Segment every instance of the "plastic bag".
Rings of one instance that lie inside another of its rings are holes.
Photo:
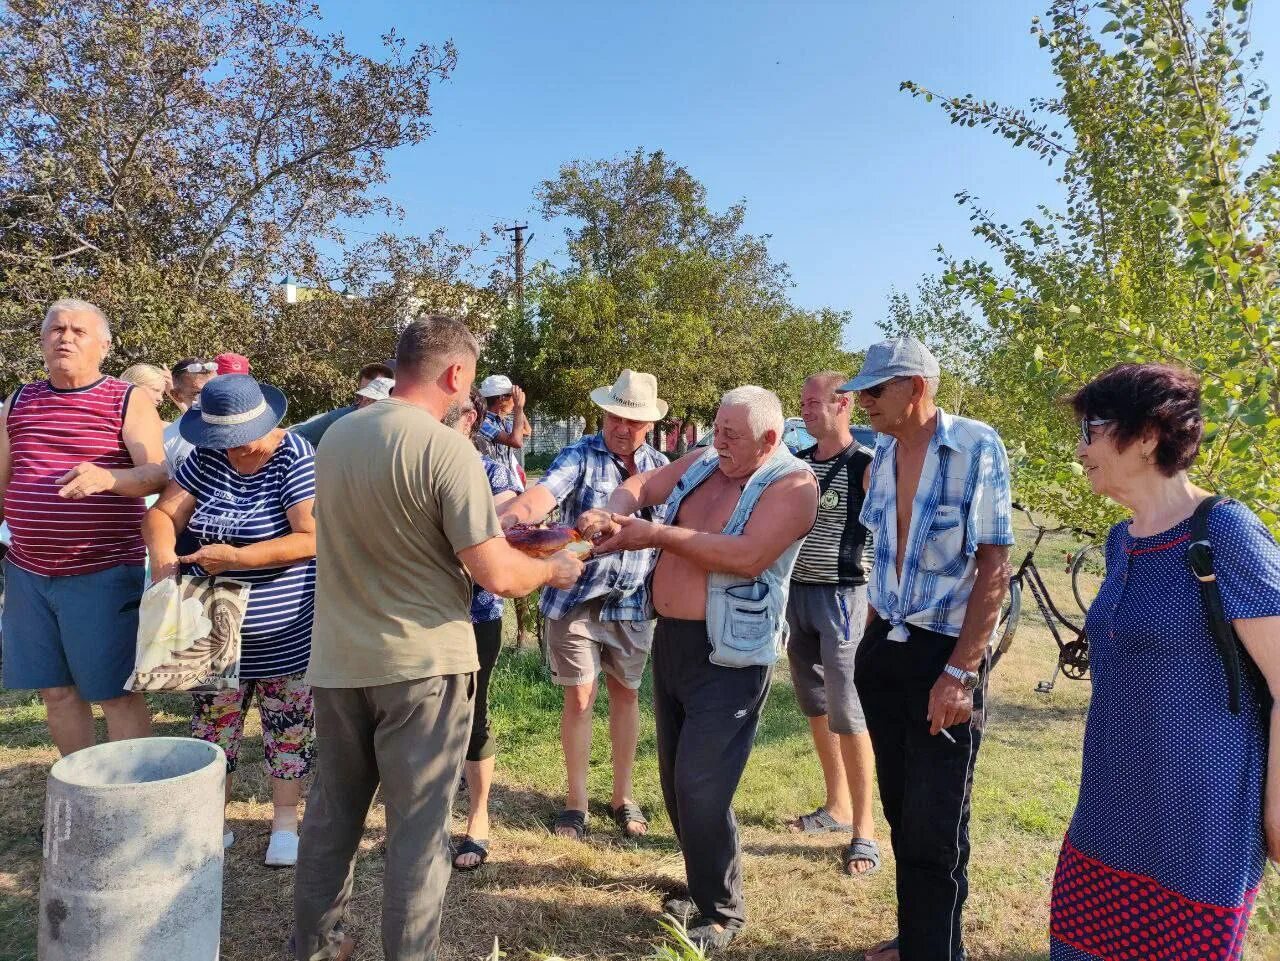
[[[134,670],[124,688],[133,691],[213,691],[238,688],[242,625],[249,598],[250,584],[211,576],[182,576],[165,578],[148,589],[141,598]]]

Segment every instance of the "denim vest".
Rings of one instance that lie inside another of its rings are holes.
[[[804,538],[800,538],[786,548],[773,564],[753,580],[745,580],[741,575],[715,572],[708,572],[707,586],[706,628],[712,648],[709,659],[712,664],[735,668],[772,665],[785,648],[788,628],[786,612],[791,572]],[[768,486],[783,477],[798,471],[812,472],[807,464],[793,456],[782,443],[773,455],[752,474],[722,532],[727,535],[741,535],[755,506]],[[691,465],[677,483],[666,503],[665,515],[669,524],[673,521],[683,500],[718,468],[719,458],[713,448]]]

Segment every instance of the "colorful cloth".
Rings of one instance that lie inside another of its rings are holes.
[[[473,625],[501,619],[503,615],[503,603],[501,598],[473,583],[472,591],[471,618]],[[481,455],[482,460],[492,493],[495,497],[499,494],[509,491],[519,492],[518,482],[505,466],[485,455]]]
[[[4,499],[4,513],[11,530],[10,562],[31,573],[49,576],[87,574],[122,565],[144,566],[146,550],[139,530],[145,509],[142,498],[103,492],[73,501],[59,497],[59,478],[84,461],[114,471],[134,468],[133,459],[123,441],[123,426],[132,384],[105,376],[89,386],[76,389],[56,389],[48,380],[19,387],[13,396],[6,422],[10,446],[11,474]]]
[[[1094,961],[1098,958],[1155,961],[1234,961],[1241,958],[1248,920],[1265,862],[1262,809],[1268,743],[1260,695],[1254,676],[1245,676],[1239,715],[1229,713],[1225,670],[1209,630],[1197,583],[1184,562],[1192,525],[1189,519],[1158,535],[1135,539],[1124,522],[1111,530],[1106,545],[1107,575],[1086,620],[1093,688],[1085,734],[1080,795],[1055,875],[1051,913],[1052,961]],[[1232,620],[1280,616],[1280,549],[1262,523],[1241,504],[1229,501],[1214,509],[1208,521],[1217,577],[1227,617]]]
[[[506,467],[514,481],[518,492],[523,492],[524,488],[518,455],[515,448],[495,440],[501,433],[514,434],[514,418],[502,418],[495,413],[488,412],[477,428],[477,436],[475,445],[482,455],[489,457]]]
[[[936,429],[925,458],[913,507],[901,578],[897,575],[896,439],[881,434],[871,466],[870,484],[859,519],[873,535],[875,546],[874,564],[868,579],[870,605],[893,626],[888,637],[899,642],[907,639],[906,623],[955,637],[959,635],[976,575],[976,552],[979,545],[1013,545],[1008,459],[1001,439],[990,425],[938,411]]]
[[[288,780],[304,777],[310,772],[314,758],[315,729],[312,691],[300,673],[286,676],[243,681],[238,688],[214,693],[193,693],[194,710],[191,722],[191,736],[221,746],[226,754],[228,773],[236,770],[246,714],[256,694],[261,721],[266,769],[271,777]]]
[[[279,445],[264,465],[252,475],[241,474],[232,466],[225,451],[200,447],[183,461],[173,480],[194,496],[197,505],[185,529],[201,547],[218,543],[241,547],[285,536],[293,532],[286,512],[293,506],[315,498],[314,450],[304,438],[285,431]],[[241,629],[241,679],[273,678],[305,671],[309,660],[316,577],[315,559],[283,567],[225,571],[223,576],[251,584],[249,604]],[[184,565],[183,573],[208,574],[200,566]]]
[[[541,593],[540,607],[545,617],[564,619],[575,606],[597,597],[607,598],[601,613],[601,620],[645,620],[650,618],[647,581],[656,557],[656,550],[644,550],[613,553],[589,560],[575,586],[567,590],[545,587]],[[612,492],[631,475],[618,457],[609,451],[601,433],[583,438],[564,448],[552,463],[540,482],[560,505],[563,522],[572,526],[588,509],[606,509]],[[665,466],[669,459],[645,443],[635,453],[636,469],[641,473]],[[638,512],[645,519],[661,522],[666,515],[664,506],[658,506]]]

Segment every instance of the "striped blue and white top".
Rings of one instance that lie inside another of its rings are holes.
[[[315,497],[314,448],[304,437],[286,432],[278,447],[264,466],[250,476],[235,471],[224,451],[198,447],[179,467],[173,479],[196,499],[196,507],[186,528],[201,546],[219,543],[240,547],[288,535],[292,530],[286,513],[289,508]],[[315,586],[315,559],[283,567],[225,572],[225,576],[253,584],[242,632],[241,678],[245,680],[279,677],[304,671],[309,661]],[[206,574],[199,566],[184,566],[183,573]]]

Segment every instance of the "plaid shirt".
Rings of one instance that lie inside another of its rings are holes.
[[[501,619],[503,614],[503,603],[501,598],[482,588],[477,584],[473,584],[471,608],[471,619],[474,624]],[[506,491],[518,491],[517,483],[505,466],[485,455],[480,456],[494,497]]]
[[[563,618],[576,606],[599,597],[606,598],[600,617],[606,621],[631,621],[648,619],[648,580],[657,551],[643,550],[614,553],[588,561],[577,584],[567,591],[549,587],[542,589],[540,607],[546,617]],[[630,475],[620,460],[608,450],[601,434],[582,438],[561,451],[540,482],[553,496],[561,508],[564,523],[573,525],[586,510],[607,508],[611,493]],[[635,453],[637,471],[641,473],[667,465],[669,459],[645,443]],[[647,520],[662,521],[665,509],[660,506],[640,512]]]
[[[1013,545],[1008,457],[999,436],[989,425],[938,411],[936,430],[925,457],[912,510],[901,580],[897,577],[896,439],[881,434],[871,467],[870,486],[859,519],[874,534],[875,562],[869,576],[869,602],[878,614],[893,625],[889,638],[905,642],[907,623],[951,636],[959,636],[976,575],[976,550],[980,544]]]

